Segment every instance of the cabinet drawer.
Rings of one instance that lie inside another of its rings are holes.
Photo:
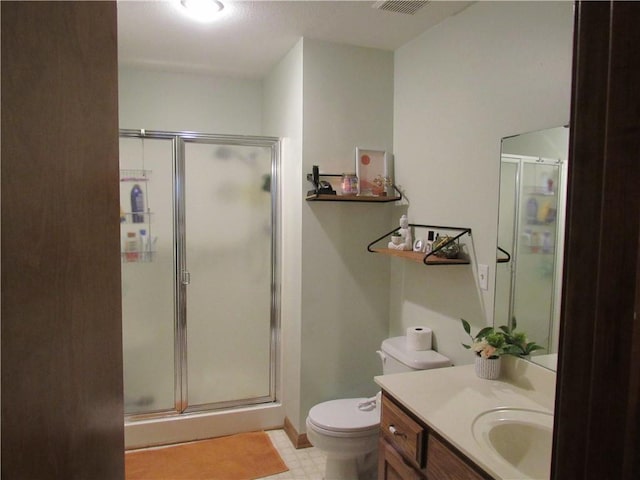
[[[384,437],[402,454],[419,468],[423,468],[425,463],[424,446],[425,431],[423,427],[411,418],[386,396],[382,397],[381,431]]]

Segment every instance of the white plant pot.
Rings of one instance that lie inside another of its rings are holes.
[[[495,358],[485,358],[480,356],[476,356],[475,363],[475,372],[478,377],[484,379],[488,379],[493,380],[499,378],[500,374],[501,366],[501,357]]]

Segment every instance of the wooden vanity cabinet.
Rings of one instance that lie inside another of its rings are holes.
[[[379,444],[378,480],[484,480],[493,478],[460,453],[453,447],[426,426],[387,394],[383,393],[382,401],[381,428]]]

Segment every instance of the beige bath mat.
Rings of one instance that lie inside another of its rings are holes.
[[[287,467],[265,432],[247,433],[153,449],[130,451],[125,454],[126,480],[250,480],[287,471]]]

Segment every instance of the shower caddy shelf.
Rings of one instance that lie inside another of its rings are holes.
[[[153,213],[149,211],[145,212],[122,212],[120,220],[121,224],[140,225],[147,225],[152,223],[152,217]],[[133,216],[135,215],[143,216],[144,220],[141,222],[133,222]]]
[[[149,181],[152,170],[134,169],[120,169],[120,182],[145,182]]]
[[[357,202],[380,203],[388,203],[398,201],[403,198],[402,192],[394,184],[392,186],[397,195],[384,196],[362,195],[353,195],[323,194],[312,191],[309,191],[305,199],[307,201],[318,201],[341,202]],[[323,174],[319,174],[320,177],[342,177],[342,174]],[[307,180],[311,181],[312,174],[307,174]]]
[[[376,243],[388,237],[395,232],[397,232],[402,227],[397,227],[389,232],[381,236],[373,241],[367,246],[367,250],[372,253],[378,253],[389,256],[401,258],[426,265],[462,265],[471,264],[467,258],[459,258],[451,259],[439,257],[435,255],[441,249],[454,242],[458,242],[462,236],[467,235],[471,238],[471,228],[465,227],[455,227],[417,224],[409,224],[409,227],[416,227],[427,228],[435,230],[452,230],[460,232],[442,245],[428,253],[420,252],[398,250],[386,248],[372,248]]]
[[[120,219],[120,224],[141,227],[145,227],[150,236],[150,226],[152,222],[152,217],[153,213],[148,209],[143,212],[121,212]],[[123,247],[121,254],[121,261],[124,263],[148,263],[152,262],[155,253],[152,249],[148,250],[135,250],[125,251]],[[152,171],[145,169],[120,169],[120,183],[134,182],[138,183],[149,182]],[[142,221],[134,221],[134,216],[142,216]]]
[[[140,251],[133,251],[131,252],[121,252],[121,259],[122,263],[149,263],[153,262],[153,257],[155,252],[151,251],[144,252]],[[128,256],[132,254],[135,256]]]

